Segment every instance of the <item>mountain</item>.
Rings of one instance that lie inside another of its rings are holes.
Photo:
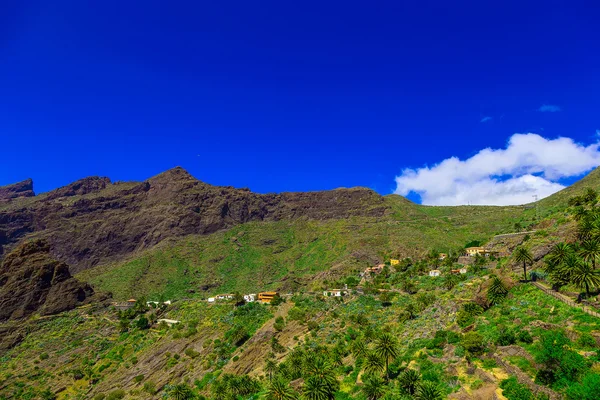
[[[512,272],[513,258],[485,259],[485,268],[469,267],[466,274],[452,274],[455,263],[441,265],[442,276],[432,279],[427,273],[437,257],[428,256],[432,250],[453,253],[473,240],[510,250],[523,243],[534,254],[534,270],[554,243],[573,237],[573,209],[566,206],[569,197],[600,186],[596,170],[577,184],[535,204],[515,207],[434,207],[417,205],[397,195],[382,196],[364,187],[307,193],[255,194],[246,189],[210,186],[177,168],[142,182],[114,182],[95,176],[37,196],[6,196],[0,207],[0,363],[0,399],[147,399],[190,398],[186,393],[207,399],[261,398],[271,386],[271,375],[295,392],[307,392],[315,373],[325,373],[336,388],[335,399],[364,400],[366,391],[377,387],[386,398],[412,398],[404,372],[410,369],[435,397],[452,399],[525,398],[562,398],[566,391],[579,390],[590,379],[590,391],[595,389],[600,365],[595,350],[600,343],[600,319],[529,284],[519,284]],[[560,339],[556,352],[581,369],[557,386],[538,379],[545,367],[537,360],[541,343],[553,343]],[[282,304],[263,305],[205,301],[208,295],[226,292],[254,293],[272,288],[284,294]],[[397,354],[390,356],[389,374],[368,366],[387,333]],[[389,266],[382,273],[359,282],[363,268],[384,262]],[[488,301],[490,288],[500,285],[510,292],[497,306]],[[353,292],[342,298],[322,295],[324,290],[348,285]],[[136,306],[124,312],[111,306],[112,300],[138,299]],[[146,307],[146,300],[173,300],[168,304]],[[393,268],[389,258],[413,257]],[[1,193],[24,193],[13,186]]]
[[[598,187],[598,171],[594,171],[578,183],[533,205],[504,207],[484,206],[439,207],[417,205],[398,195],[381,196],[369,189],[357,188],[301,193],[257,194],[245,189],[212,186],[196,179],[179,166],[142,182],[111,182],[109,178],[91,177],[34,197],[13,197],[0,204],[0,257],[19,243],[34,238],[46,239],[53,257],[67,264],[72,274],[119,299],[144,295],[180,298],[195,293],[203,295],[219,291],[274,289],[289,290],[300,286],[309,287],[314,278],[331,280],[391,257],[419,257],[431,250],[450,252],[473,240],[488,241],[493,235],[514,232],[516,226],[528,227],[564,207],[569,196],[587,186]],[[0,189],[1,193],[24,193],[13,185]],[[33,192],[32,184],[21,186]]]
[[[331,219],[363,216],[375,218],[383,216],[390,211],[381,196],[368,189],[340,189],[326,192],[290,193],[259,195],[244,189],[211,186],[197,180],[181,168],[175,168],[142,182],[112,183],[108,178],[92,177],[23,201],[18,197],[12,198],[0,208],[0,256],[19,242],[30,237],[44,238],[49,242],[53,256],[71,266],[71,272],[76,273],[107,261],[118,260],[137,251],[149,248],[169,238],[198,234],[204,235],[251,221],[275,221],[285,219]],[[13,186],[0,188],[0,193],[23,193],[23,185]]]

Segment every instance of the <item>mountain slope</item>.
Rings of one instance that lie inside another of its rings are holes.
[[[70,265],[72,272],[78,272],[110,260],[118,260],[136,251],[149,248],[168,238],[196,234],[208,234],[246,222],[253,221],[307,218],[312,219],[344,218],[355,215],[378,217],[389,212],[382,197],[367,189],[340,189],[326,192],[290,193],[259,195],[243,189],[211,186],[198,181],[181,168],[175,168],[141,183],[111,183],[107,178],[87,178],[60,189],[33,198],[13,200],[0,208],[0,256],[18,242],[29,237],[41,237],[49,241],[54,256]]]

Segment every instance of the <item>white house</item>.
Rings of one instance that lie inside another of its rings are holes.
[[[246,303],[247,302],[254,302],[256,299],[256,294],[248,294],[243,296]]]
[[[215,297],[209,297],[207,301],[210,303],[214,303],[215,301]]]
[[[348,291],[344,289],[330,289],[323,292],[323,294],[324,297],[340,297],[344,296],[348,294]]]
[[[156,301],[148,301],[147,304],[148,307],[151,307],[153,305],[157,307],[159,306],[160,302]],[[162,303],[164,305],[170,305],[172,304],[171,300],[167,300]]]
[[[216,298],[218,300],[229,300],[233,298],[233,295],[231,294],[219,294],[221,295],[217,295]]]
[[[461,267],[459,271],[460,273],[461,274],[465,274],[467,273],[467,269],[466,267],[462,267],[462,269]]]
[[[437,277],[441,275],[441,271],[436,269],[434,270],[429,271],[429,276],[432,277]]]

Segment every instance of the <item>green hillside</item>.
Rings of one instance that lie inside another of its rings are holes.
[[[495,235],[530,229],[543,220],[560,218],[567,205],[568,198],[583,191],[587,187],[600,188],[600,172],[594,171],[572,186],[538,202],[525,206],[422,206],[396,195],[385,196],[385,202],[392,210],[391,215],[378,218],[356,217],[341,220],[333,219],[320,221],[303,219],[269,222],[252,222],[209,235],[191,235],[181,239],[169,240],[124,262],[104,265],[79,273],[77,277],[92,284],[99,290],[111,292],[118,299],[143,296],[173,298],[193,297],[231,291],[252,292],[270,289],[294,290],[300,287],[312,289],[326,279],[334,281],[358,270],[390,258],[420,257],[430,251],[451,252],[473,240],[487,242]],[[319,278],[314,286],[311,282],[315,275]]]
[[[293,290],[299,287],[311,287],[310,278],[316,275],[333,280],[393,257],[418,257],[433,249],[443,252],[453,251],[472,240],[487,240],[494,234],[512,232],[515,222],[523,218],[523,207],[426,207],[408,203],[400,196],[389,196],[385,199],[395,210],[392,216],[379,219],[359,217],[342,220],[302,220],[249,223],[207,236],[195,235],[163,244],[125,263],[101,266],[79,273],[77,277],[94,285],[97,289],[112,292],[115,298],[121,299],[142,296],[173,298],[191,297],[190,288],[197,293],[202,285],[211,287],[204,294],[235,291],[254,292],[269,289]]]

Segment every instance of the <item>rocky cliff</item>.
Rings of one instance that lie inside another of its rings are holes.
[[[93,294],[92,288],[84,283],[80,282],[71,276],[67,265],[51,257],[49,244],[43,240],[34,240],[23,243],[6,256],[0,267],[0,322],[10,319],[21,319],[37,311],[42,315],[54,314],[71,309],[90,299]]]
[[[10,185],[6,186],[0,187],[0,203],[9,201],[13,199],[25,197],[30,197],[35,196],[33,189],[33,181],[30,179],[24,181]]]
[[[53,257],[68,264],[74,273],[108,261],[120,259],[135,251],[153,246],[166,239],[192,234],[208,234],[250,221],[263,221],[302,218],[319,219],[346,218],[356,216],[380,217],[390,212],[381,196],[369,189],[357,188],[305,193],[257,194],[245,189],[212,186],[199,181],[181,168],[175,168],[142,182],[113,183],[107,178],[87,178],[51,192],[37,196],[25,202],[21,199],[13,199],[9,207],[0,207],[0,257],[21,241],[30,237],[43,238],[49,243]]]

